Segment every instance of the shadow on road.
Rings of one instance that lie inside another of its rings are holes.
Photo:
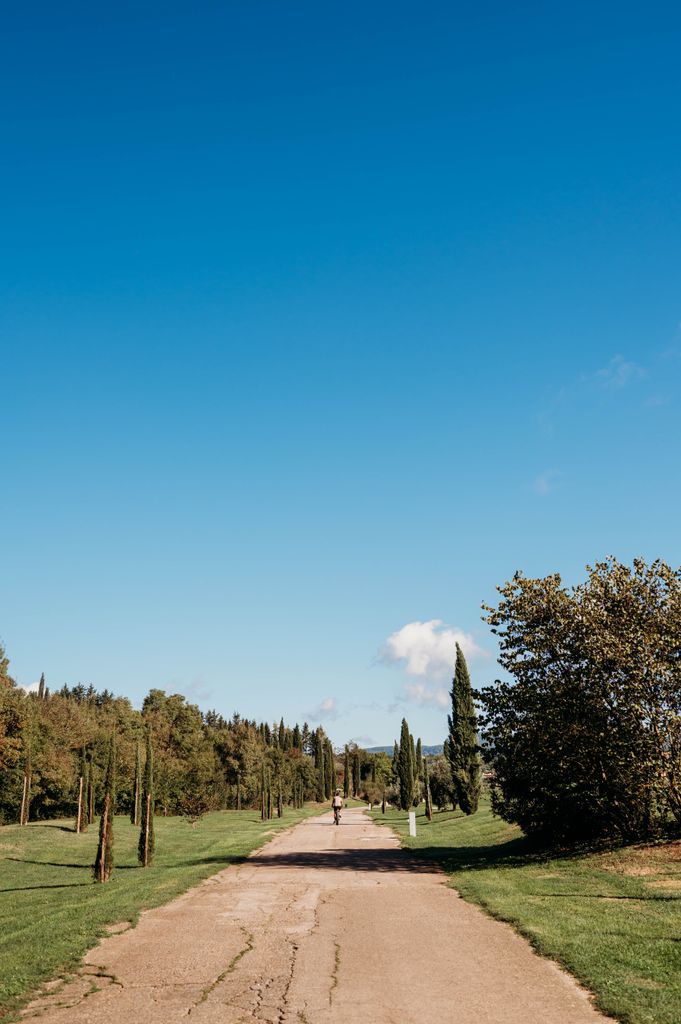
[[[306,869],[320,869],[336,871],[359,871],[392,873],[396,872],[423,873],[432,873],[436,866],[402,849],[379,849],[369,848],[339,848],[317,851],[300,851],[276,853],[261,853],[249,859],[249,866],[256,867]]]

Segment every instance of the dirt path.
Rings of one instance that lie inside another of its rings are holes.
[[[137,928],[107,938],[87,956],[80,976],[25,1010],[27,1017],[41,1011],[41,1024],[170,1024],[190,1018],[191,1024],[253,1024],[258,1021],[288,1024],[418,1024],[428,1020],[463,1024],[594,1024],[605,1021],[591,1006],[585,993],[553,964],[536,956],[527,944],[507,926],[491,920],[448,888],[443,875],[411,858],[387,829],[378,827],[359,811],[344,811],[342,826],[335,828],[329,816],[309,820],[273,840],[241,866],[226,869],[166,906],[144,913]]]

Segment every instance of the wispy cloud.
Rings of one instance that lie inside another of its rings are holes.
[[[646,377],[648,372],[641,366],[633,361],[625,359],[621,354],[616,354],[604,368],[597,370],[592,378],[603,387],[609,390],[621,390],[629,385]]]
[[[541,496],[545,496],[551,493],[557,489],[562,473],[556,470],[547,470],[535,478],[533,485],[533,489],[535,493]]]
[[[318,705],[306,712],[304,717],[310,721],[314,722],[331,721],[336,720],[339,716],[338,700],[335,697],[329,696],[322,699]]]
[[[456,642],[460,645],[466,657],[486,654],[476,643],[471,635],[467,634],[457,627],[449,626],[439,619],[410,622],[393,633],[385,642],[379,654],[379,660],[387,664],[402,664],[407,674],[419,677],[441,677],[451,674],[456,660]]]
[[[24,692],[29,693],[37,693],[39,690],[39,682],[35,682],[27,686],[19,686],[19,688],[24,690]]]

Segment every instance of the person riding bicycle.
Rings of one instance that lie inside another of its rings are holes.
[[[343,806],[343,801],[340,789],[337,789],[332,799],[332,807],[334,815],[334,822],[338,825],[340,818],[340,813]]]

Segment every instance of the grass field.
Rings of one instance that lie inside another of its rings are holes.
[[[678,1024],[681,1020],[681,842],[621,848],[613,851],[565,857],[547,857],[534,852],[519,830],[493,817],[487,803],[469,819],[459,812],[436,813],[430,824],[421,810],[417,815],[417,837],[409,838],[406,814],[398,811],[374,812],[374,819],[394,827],[406,845],[441,864],[464,899],[482,905],[490,914],[514,925],[538,950],[563,964],[595,995],[600,1009],[629,1024]]]
[[[193,828],[181,818],[156,818],[156,857],[152,866],[145,870],[137,865],[136,852],[139,829],[133,827],[127,817],[115,818],[115,874],[107,885],[94,884],[91,873],[97,845],[97,824],[81,835],[73,833],[71,822],[53,821],[0,828],[0,1020],[5,1019],[20,1005],[26,994],[48,979],[75,965],[86,951],[93,946],[107,925],[135,919],[141,910],[162,904],[209,876],[244,857],[278,831],[326,808],[312,805],[301,811],[287,809],[283,818],[263,823],[255,811],[212,813]]]

